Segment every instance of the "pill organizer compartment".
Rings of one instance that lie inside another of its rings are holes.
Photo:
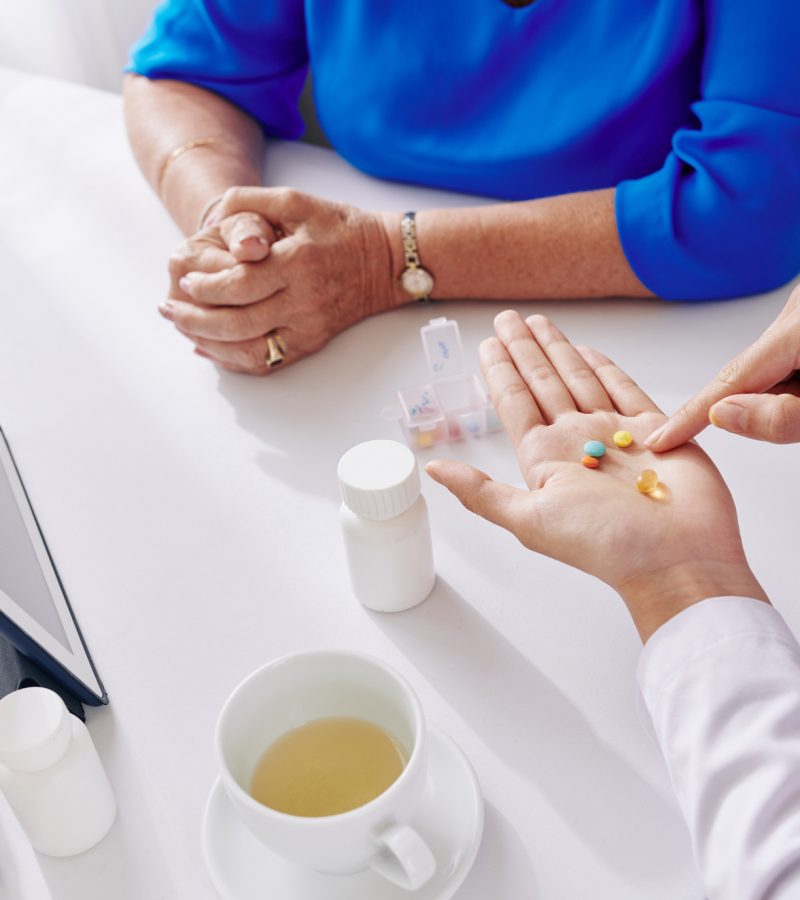
[[[501,427],[478,376],[466,372],[458,322],[443,317],[432,320],[420,330],[422,343],[430,374],[430,382],[396,392],[400,407],[387,411],[391,417],[399,419],[406,441],[412,448],[421,449],[443,442],[481,435]]]

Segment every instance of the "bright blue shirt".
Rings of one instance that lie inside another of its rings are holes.
[[[334,147],[355,166],[378,177],[513,200],[616,186],[616,223],[627,258],[641,281],[662,298],[709,299],[759,292],[783,284],[800,271],[800,0],[542,0],[516,10],[497,0],[187,0],[166,0],[132,53],[128,69],[150,77],[186,80],[222,95],[258,119],[268,135],[296,139],[304,128],[296,106],[310,62],[319,120]]]

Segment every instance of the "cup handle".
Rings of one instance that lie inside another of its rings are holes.
[[[436,862],[430,848],[415,830],[409,826],[396,824],[385,829],[376,838],[381,847],[380,853],[372,860],[370,867],[389,881],[409,891],[417,890],[429,881],[436,871]]]

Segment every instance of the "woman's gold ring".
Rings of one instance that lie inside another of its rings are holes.
[[[265,361],[266,365],[270,368],[274,368],[284,362],[284,355],[286,351],[286,347],[285,343],[277,331],[271,331],[266,335],[267,349]]]

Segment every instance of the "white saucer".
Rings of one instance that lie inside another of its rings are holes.
[[[219,779],[214,784],[207,805],[203,824],[202,849],[208,872],[222,900],[263,900],[268,897],[284,900],[449,900],[464,880],[476,857],[483,830],[483,801],[474,771],[464,754],[451,738],[436,728],[428,727],[429,768],[428,781],[419,814],[412,824],[430,846],[437,863],[437,870],[431,881],[417,891],[410,892],[391,884],[370,870],[347,876],[328,875],[301,868],[274,854],[256,839],[236,815]]]

